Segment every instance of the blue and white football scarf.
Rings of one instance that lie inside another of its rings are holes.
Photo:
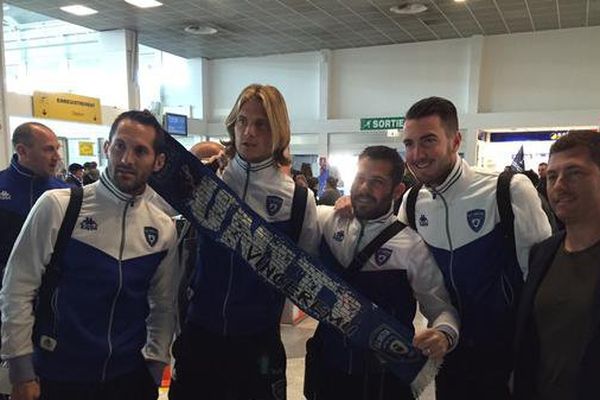
[[[298,247],[285,236],[273,228],[243,202],[231,189],[173,138],[167,135],[165,167],[151,177],[150,184],[170,205],[180,212],[201,232],[240,256],[263,279],[281,292],[307,314],[336,328],[354,345],[374,351],[394,374],[411,386],[413,392],[418,395],[435,377],[439,363],[424,357],[419,350],[412,346],[412,334],[402,324],[352,288],[342,279]]]

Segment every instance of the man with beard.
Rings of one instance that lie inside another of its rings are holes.
[[[574,131],[558,139],[551,147],[546,179],[549,201],[555,213],[565,224],[566,232],[559,233],[532,248],[530,260],[530,272],[524,288],[517,321],[517,356],[515,372],[515,398],[522,400],[534,399],[539,400],[596,399],[600,391],[600,382],[597,378],[600,367],[600,269],[598,263],[600,256],[600,133],[592,131]]]
[[[2,314],[2,359],[8,360],[13,400],[33,400],[39,398],[53,400],[105,399],[109,400],[156,399],[163,368],[169,361],[169,346],[172,338],[175,318],[173,286],[176,257],[176,233],[171,219],[145,199],[146,183],[152,173],[162,168],[165,156],[162,152],[165,132],[149,111],[129,111],[118,116],[111,128],[108,142],[103,146],[109,162],[99,181],[81,188],[46,191],[31,210],[8,261],[0,302]],[[66,215],[75,215],[74,227],[65,235],[59,234]],[[66,239],[60,257],[54,258],[58,237]],[[49,293],[41,296],[34,310],[37,293]]]
[[[405,189],[403,182],[404,164],[396,150],[383,146],[373,146],[365,149],[359,157],[358,171],[351,189],[351,197],[354,216],[348,219],[335,214],[332,207],[322,206],[318,207],[318,220],[322,232],[321,257],[324,264],[343,277],[353,287],[395,317],[412,331],[417,301],[429,322],[429,328],[415,335],[413,344],[427,356],[439,359],[454,347],[458,338],[458,318],[444,285],[442,275],[423,240],[410,228],[398,222],[393,212],[393,202],[402,196]],[[321,323],[308,346],[305,394],[309,400],[343,399],[347,400],[392,399],[398,400],[413,399],[409,385],[390,372],[383,361],[370,351],[350,345],[342,334],[331,327]],[[378,243],[373,254],[364,254],[372,243]]]
[[[511,355],[514,336],[516,309],[524,279],[527,275],[529,250],[536,243],[550,236],[551,228],[535,189],[527,177],[521,174],[513,175],[509,188],[510,208],[514,215],[514,221],[504,221],[513,231],[512,235],[507,233],[501,220],[497,200],[498,175],[474,171],[458,154],[461,140],[456,109],[449,100],[432,96],[416,103],[407,111],[404,128],[407,166],[422,185],[412,188],[405,197],[399,212],[399,219],[414,227],[430,248],[443,274],[448,291],[461,319],[461,339],[455,351],[448,355],[436,379],[437,400],[503,400],[509,398],[508,382],[513,362]]]

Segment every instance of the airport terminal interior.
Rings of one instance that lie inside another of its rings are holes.
[[[520,156],[525,170],[537,170],[539,162],[547,162],[550,146],[569,131],[600,129],[600,0],[9,0],[2,3],[0,119],[0,170],[8,167],[13,151],[10,135],[17,126],[28,121],[39,121],[52,129],[59,138],[62,161],[59,173],[66,174],[69,165],[95,162],[101,172],[108,166],[103,146],[114,118],[125,110],[148,109],[168,132],[187,149],[202,141],[222,142],[228,139],[224,122],[242,89],[252,83],[273,85],[284,95],[290,119],[292,170],[316,182],[321,172],[321,159],[337,172],[337,191],[348,195],[357,170],[358,155],[366,146],[381,145],[392,147],[404,158],[404,115],[413,103],[428,96],[441,96],[456,104],[462,141],[458,152],[472,167],[491,172],[501,172]],[[305,341],[313,335],[317,322],[290,303],[283,309],[282,334],[288,358],[288,400],[303,399]],[[427,323],[419,313],[414,325],[423,329]],[[434,400],[433,386],[419,398]],[[167,387],[161,388],[161,398],[167,398]]]

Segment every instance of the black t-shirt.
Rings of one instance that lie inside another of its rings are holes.
[[[553,262],[539,287],[534,303],[534,315],[540,346],[540,362],[537,382],[538,400],[564,400],[575,399],[577,373],[590,333],[595,291],[600,277],[600,242],[585,250],[571,253],[566,251],[563,244],[558,251]]]

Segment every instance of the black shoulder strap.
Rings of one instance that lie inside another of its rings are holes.
[[[61,259],[74,228],[80,211],[83,197],[83,187],[72,187],[70,198],[65,215],[61,224],[50,261],[46,267],[36,301],[35,308],[36,317],[34,327],[34,337],[37,341],[39,337],[38,327],[46,325],[54,320],[51,304],[53,293],[58,285],[61,273],[60,269]]]
[[[500,223],[503,236],[512,249],[515,245],[514,234],[514,214],[512,208],[510,189],[510,184],[515,172],[511,171],[503,171],[498,177],[496,194],[497,202],[500,218]]]
[[[406,212],[409,225],[413,230],[417,231],[416,224],[416,203],[420,189],[422,188],[422,183],[416,183],[410,190],[407,197],[406,202]]]
[[[62,255],[71,236],[80,211],[83,197],[83,187],[72,187],[70,198],[64,218],[60,227],[50,262],[46,268],[46,275],[49,271],[49,269],[54,269],[58,271],[60,263],[59,262]]]
[[[291,234],[290,238],[294,243],[298,243],[302,229],[305,213],[307,203],[307,199],[308,189],[305,187],[299,185],[295,185],[292,203],[291,220]]]
[[[355,256],[347,271],[352,272],[359,271],[373,254],[384,244],[407,226],[401,222],[397,220],[387,227]]]

